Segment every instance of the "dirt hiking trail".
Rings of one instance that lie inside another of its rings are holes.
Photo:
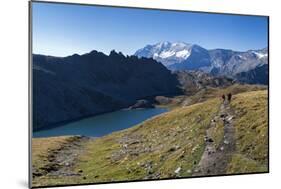
[[[56,176],[81,176],[82,172],[82,171],[78,172],[74,172],[73,168],[76,162],[77,162],[77,158],[82,154],[86,152],[84,147],[86,143],[94,139],[87,137],[82,136],[78,136],[72,138],[74,139],[70,141],[66,144],[61,147],[61,148],[53,150],[50,151],[47,158],[48,160],[48,165],[47,163],[44,167],[38,168],[41,170],[33,170],[33,178],[44,176]]]
[[[227,166],[229,161],[230,161],[231,157],[235,150],[235,129],[233,124],[234,114],[230,107],[229,102],[225,101],[220,107],[218,115],[214,117],[209,127],[206,131],[205,142],[206,142],[206,146],[200,161],[198,165],[194,170],[192,175],[195,176],[218,175],[221,175],[226,173]],[[216,145],[214,141],[210,135],[210,130],[212,127],[216,127],[216,122],[217,124],[219,118],[223,121],[224,132],[223,139]]]

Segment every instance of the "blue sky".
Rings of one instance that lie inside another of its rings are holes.
[[[114,49],[127,55],[131,55],[137,50],[148,44],[152,44],[163,41],[169,41],[174,42],[181,41],[189,43],[196,44],[208,49],[221,48],[243,51],[251,49],[259,49],[267,46],[267,17],[245,16],[214,14],[183,12],[120,8],[87,6],[63,4],[54,4],[37,2],[33,2],[33,53],[57,56],[64,56],[71,55],[75,53],[81,54],[96,50],[103,52],[107,54]]]

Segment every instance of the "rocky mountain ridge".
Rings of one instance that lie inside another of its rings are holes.
[[[249,50],[244,52],[240,52],[231,50],[223,49],[218,49],[208,50],[195,44],[190,44],[182,42],[177,42],[173,43],[169,42],[161,42],[153,45],[148,45],[143,48],[136,51],[135,55],[139,57],[143,57],[152,58],[165,65],[168,69],[176,71],[179,70],[200,70],[213,75],[218,76],[225,76],[230,77],[234,79],[248,83],[263,84],[267,84],[267,80],[261,80],[268,77],[268,47],[260,50]],[[241,75],[246,75],[250,74],[252,77],[240,78],[241,73],[244,73]],[[264,69],[263,72],[259,68],[259,72],[255,72],[257,67],[261,67]]]
[[[124,56],[123,54],[112,51],[109,56],[97,51],[94,51],[80,56],[76,54],[63,58],[40,55],[33,55],[33,128],[36,130],[67,121],[93,115],[112,111],[128,107],[136,103],[136,100],[151,96],[180,93],[182,91],[178,88],[179,83],[175,75],[161,64],[152,59],[142,58],[140,59],[134,56]]]

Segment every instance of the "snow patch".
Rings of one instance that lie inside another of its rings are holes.
[[[269,55],[266,53],[253,52],[253,53],[259,57],[257,58],[261,58],[260,59],[264,57],[267,57]]]
[[[176,57],[183,58],[185,59],[189,57],[190,56],[190,52],[186,49],[179,51],[176,53]]]
[[[238,57],[242,60],[246,60],[246,58],[240,55],[235,55]]]
[[[165,51],[163,52],[158,56],[162,58],[167,58],[172,56],[175,55],[175,52],[171,51]]]

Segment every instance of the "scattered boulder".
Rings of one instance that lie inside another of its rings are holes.
[[[181,170],[181,167],[178,167],[174,172],[175,174],[179,174]]]
[[[224,118],[228,115],[223,113],[222,113],[220,116],[220,118]]]
[[[234,117],[235,116],[231,116],[226,119],[228,122],[232,120]]]
[[[153,170],[151,169],[149,169],[148,172],[148,174],[153,174]]]
[[[215,141],[211,138],[205,137],[205,142],[208,142],[211,143]]]
[[[141,142],[137,140],[135,141],[133,141],[129,144],[131,145],[135,144],[139,144]]]
[[[167,151],[171,152],[175,151],[181,148],[179,147],[181,146],[177,145],[172,147]]]
[[[36,177],[44,176],[43,175],[43,173],[39,172],[33,172],[33,178]]]
[[[127,174],[133,173],[132,172],[132,170],[131,169],[127,167],[126,170],[127,168]]]
[[[172,152],[176,150],[176,148],[174,147],[172,147],[167,151]]]
[[[181,155],[178,157],[181,159],[185,157],[185,151],[182,151]]]
[[[194,172],[195,173],[197,173],[201,171],[199,169],[195,169]]]

